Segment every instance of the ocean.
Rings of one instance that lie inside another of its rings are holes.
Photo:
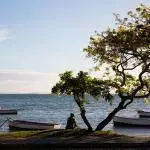
[[[81,128],[86,128],[86,127],[81,118],[79,109],[72,96],[57,96],[46,94],[0,94],[0,106],[1,108],[10,109],[17,109],[19,110],[17,115],[0,115],[0,125],[8,118],[24,120],[42,122],[60,123],[62,126],[62,128],[65,128],[66,124],[67,117],[69,116],[71,112],[75,114],[75,118],[78,126]],[[114,101],[112,105],[108,104],[104,99],[96,100],[90,97],[88,97],[89,100],[85,106],[86,108],[86,115],[89,121],[95,129],[98,124],[98,123],[102,121],[117,105],[119,101],[119,99],[116,95]],[[113,130],[113,131],[118,133],[127,135],[144,136],[150,136],[150,128],[135,128],[115,127],[113,126],[113,122],[111,122],[103,129],[106,130]],[[121,116],[134,117],[138,118],[138,115],[136,111],[138,109],[150,107],[141,100],[143,99],[138,99],[133,102],[126,110],[120,111],[117,115]],[[9,130],[7,122],[0,128],[0,132],[9,132]]]

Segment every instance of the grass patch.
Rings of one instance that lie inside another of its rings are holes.
[[[20,138],[20,139],[23,138],[29,137],[33,135],[39,131],[20,131],[16,132],[2,133],[0,135],[0,139],[4,139],[3,138],[8,139],[12,139],[15,138],[13,139],[18,138],[16,139]]]
[[[108,130],[106,131],[95,131],[88,135],[95,136],[112,136],[110,137],[115,136],[113,137],[117,136],[115,137],[120,136],[125,136],[123,135],[117,135],[119,134],[112,132],[114,131]]]
[[[78,136],[87,135],[89,132],[87,130],[83,129],[73,129],[75,130],[69,129],[67,130],[63,129],[57,130],[51,129],[51,130],[35,131],[20,131],[12,132],[4,133],[0,133],[0,139],[5,138],[21,138],[36,137],[46,136],[53,137],[61,137],[74,136]]]
[[[89,131],[85,129],[81,129],[77,128],[78,129],[67,129],[69,130],[61,129],[57,130],[51,129],[51,130],[33,131],[21,131],[5,133],[1,133],[0,136],[0,142],[6,142],[13,141],[15,144],[16,140],[18,143],[20,139],[21,140],[31,141],[31,139],[35,139],[32,141],[38,141],[39,139],[39,142],[43,140],[51,141],[52,138],[53,140],[53,137],[56,142],[66,139],[64,140],[70,140],[70,139],[75,142],[79,142],[80,140],[81,139],[86,141],[86,139],[91,139],[91,141],[97,139],[99,140],[97,142],[103,143],[108,142],[133,142],[134,144],[135,140],[137,142],[143,140],[147,140],[145,137],[145,139],[129,136],[121,135],[117,134],[112,131],[109,130],[105,131],[97,131],[89,132]]]
[[[89,132],[89,131],[85,129],[80,129],[79,128],[75,129],[71,130],[73,129],[64,130],[66,129],[54,130],[55,129],[40,131],[21,131],[5,133],[1,133],[0,135],[0,139],[8,139],[6,140],[13,139],[20,139],[34,137],[34,138],[38,138],[55,137],[70,137],[87,136],[96,136],[107,137],[105,136],[110,137],[124,137],[123,135],[119,135],[109,130],[107,131],[99,131]]]
[[[89,131],[85,129],[80,129],[78,128],[73,130],[71,129],[65,130],[53,132],[49,135],[52,136],[57,136],[61,137],[61,136],[65,137],[72,136],[81,136],[86,135],[90,132]]]

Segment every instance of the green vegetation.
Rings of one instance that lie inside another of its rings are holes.
[[[26,138],[32,136],[36,133],[41,132],[39,131],[19,131],[17,132],[12,132],[4,133],[0,133],[0,138],[9,140],[10,139],[19,139]]]
[[[64,130],[66,129],[55,130],[51,130],[37,131],[21,131],[5,133],[1,133],[0,136],[0,140],[1,138],[9,140],[10,139],[20,139],[33,137],[36,138],[47,136],[50,137],[64,137],[81,136],[102,136],[106,135],[111,136],[121,136],[119,135],[108,130],[109,131],[99,131],[91,132],[85,129],[80,129],[79,128],[75,129],[71,130],[73,129]]]
[[[60,75],[60,81],[52,88],[52,93],[61,94],[69,94],[73,95],[76,102],[80,108],[81,112],[81,116],[87,126],[89,130],[93,130],[91,126],[85,115],[85,110],[84,106],[85,102],[85,94],[89,94],[95,97],[99,97],[100,96],[104,97],[107,101],[111,102],[112,98],[111,92],[115,93],[120,97],[120,101],[115,109],[101,122],[97,126],[96,130],[101,130],[111,121],[115,114],[122,110],[127,108],[135,99],[140,98],[148,98],[150,95],[150,7],[141,4],[136,10],[135,14],[132,11],[128,12],[128,18],[120,19],[118,14],[116,15],[117,27],[113,29],[109,29],[101,33],[96,32],[96,34],[90,37],[90,41],[88,47],[83,50],[87,53],[87,57],[92,57],[96,65],[94,70],[100,70],[102,66],[105,67],[105,71],[103,75],[103,78],[99,79],[89,77],[87,73],[80,71],[77,76],[78,77],[73,77],[71,71]]]
[[[87,72],[80,71],[76,77],[73,76],[73,72],[71,71],[66,71],[65,73],[61,74],[60,75],[60,80],[52,89],[52,93],[54,93],[58,95],[61,94],[66,94],[73,95],[75,101],[79,107],[81,112],[81,116],[84,122],[87,126],[89,131],[92,131],[92,128],[85,114],[86,113],[85,106],[84,106],[87,101],[86,96],[87,93],[94,97],[95,98],[99,98],[97,97],[101,96],[105,97],[106,100],[109,100],[110,103],[112,97],[109,92],[109,88],[106,83],[95,78],[90,77]]]
[[[96,131],[92,132],[84,129],[73,129],[64,130],[66,129],[62,129],[58,130],[54,130],[34,131],[26,131],[12,132],[0,134],[0,144],[17,144],[15,145],[22,144],[36,144],[34,145],[41,144],[59,144],[74,143],[78,144],[83,143],[93,143],[91,144],[98,143],[140,143],[146,143],[150,142],[150,141],[149,137],[135,137],[131,136],[119,135],[108,130],[109,131]]]

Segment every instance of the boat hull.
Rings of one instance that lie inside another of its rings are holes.
[[[61,125],[59,124],[42,123],[41,123],[26,121],[16,120],[12,120],[14,121],[9,121],[9,127],[10,131],[19,130],[41,130],[56,129],[60,129]]]
[[[150,128],[150,119],[144,118],[129,118],[123,117],[115,116],[113,120],[114,126],[125,126],[136,127],[134,126],[139,127],[146,127]]]
[[[15,114],[17,114],[17,110],[0,110],[0,115]]]
[[[139,117],[144,118],[150,118],[150,112],[141,111],[137,111],[139,115]]]

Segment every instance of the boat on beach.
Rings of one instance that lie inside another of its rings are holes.
[[[113,120],[114,126],[132,126],[145,127],[149,127],[150,129],[150,118],[131,118],[116,116],[114,116]]]
[[[0,109],[0,115],[15,114],[17,114],[17,110],[15,109]]]
[[[137,110],[137,112],[139,115],[139,117],[150,118],[150,111],[141,110]]]
[[[61,125],[62,124],[47,123],[43,123],[35,122],[20,120],[9,120],[8,125],[9,123],[9,129],[12,130],[40,130],[55,129],[60,129]]]

